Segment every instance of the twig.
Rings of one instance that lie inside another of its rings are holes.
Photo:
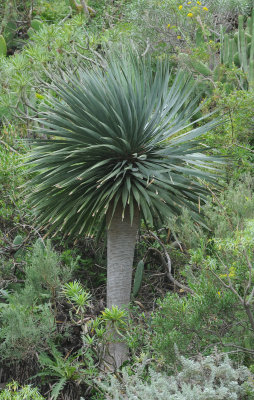
[[[254,153],[254,150],[248,148],[244,146],[234,143],[235,146],[238,147],[239,147],[246,150],[251,152]]]
[[[60,26],[61,24],[65,23],[65,21],[71,17],[73,12],[71,7],[69,5],[70,13],[62,19],[59,23]]]
[[[149,248],[158,254],[165,268],[167,268],[167,275],[170,281],[176,286],[182,289],[187,292],[192,293],[190,294],[195,294],[193,290],[186,286],[182,284],[176,279],[173,277],[172,272],[172,265],[171,260],[163,242],[152,232],[150,232],[152,236],[156,239],[163,249],[167,262],[165,260],[161,253],[158,249],[154,248]]]
[[[212,195],[214,199],[215,199],[222,210],[226,219],[227,220],[229,225],[233,232],[234,229],[231,221],[227,214],[227,213],[224,207],[220,201],[217,196],[214,192],[208,185],[208,184],[204,182],[204,183],[206,187]]]
[[[142,54],[141,57],[142,55],[142,57],[146,55],[150,48],[150,43],[148,38],[147,41],[147,46],[145,50]]]
[[[7,149],[12,151],[16,153],[17,155],[18,153],[18,151],[17,151],[8,144],[2,140],[0,138],[0,143],[2,143]]]
[[[84,10],[84,13],[88,15],[90,19],[90,14],[85,0],[80,0],[82,6]]]

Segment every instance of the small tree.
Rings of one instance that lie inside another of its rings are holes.
[[[195,139],[209,130],[218,122],[211,121],[195,128],[190,121],[199,109],[199,97],[194,95],[193,81],[180,71],[175,78],[170,74],[168,62],[158,62],[154,72],[150,60],[131,55],[111,58],[105,71],[96,66],[93,70],[81,69],[77,77],[67,73],[63,78],[54,79],[55,96],[50,98],[50,104],[42,114],[40,133],[47,135],[47,139],[38,140],[31,156],[32,170],[37,172],[31,182],[33,189],[31,200],[36,210],[39,223],[51,231],[61,232],[74,236],[92,233],[106,225],[107,231],[107,307],[127,305],[130,300],[132,269],[136,236],[141,217],[147,224],[153,225],[155,216],[161,220],[181,212],[182,207],[189,207],[195,221],[200,221],[200,205],[206,200],[207,190],[202,184],[200,180],[215,181],[211,174],[213,159],[204,154],[205,148]],[[117,367],[126,359],[127,349],[123,344],[115,343],[110,346],[110,352]],[[209,163],[209,173],[204,172]]]

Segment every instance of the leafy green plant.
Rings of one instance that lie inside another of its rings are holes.
[[[230,203],[225,202],[220,203],[220,208],[224,214],[224,225],[220,226],[217,222],[217,236],[205,239],[201,232],[200,237],[203,241],[203,247],[198,247],[189,251],[191,257],[189,263],[181,272],[187,281],[194,294],[182,296],[183,291],[178,294],[169,294],[158,303],[159,308],[153,315],[151,322],[153,330],[147,341],[152,340],[152,351],[166,359],[168,363],[172,362],[174,342],[186,354],[193,355],[198,352],[209,353],[211,346],[216,345],[223,351],[236,348],[248,364],[252,355],[254,322],[253,313],[253,234],[253,219],[245,219],[232,209],[230,214]],[[248,217],[248,207],[253,205],[253,199],[244,198],[241,204],[242,209]],[[215,224],[219,219],[217,212],[214,208]],[[233,199],[240,206],[239,199]]]
[[[103,311],[102,312],[102,317],[104,321],[112,324],[116,324],[120,326],[124,325],[125,323],[124,318],[126,318],[127,314],[125,310],[122,310],[120,309],[116,306],[112,306],[112,308],[111,309],[107,308]]]
[[[73,282],[70,282],[65,284],[62,289],[62,291],[65,296],[72,305],[76,315],[80,320],[79,324],[80,322],[81,326],[84,322],[84,319],[88,309],[90,305],[91,295],[89,292],[85,291],[83,287],[80,282],[76,281]]]
[[[2,231],[8,230],[8,228],[14,228],[16,233],[18,233],[17,224],[21,222],[28,223],[30,215],[29,207],[24,207],[24,194],[20,187],[28,178],[29,175],[26,168],[23,164],[25,157],[25,150],[24,146],[20,146],[17,150],[13,148],[12,139],[8,139],[11,132],[4,128],[2,128],[2,134],[0,138],[1,143],[0,152],[0,168],[1,172],[0,177],[0,220],[1,224],[0,229],[0,239],[1,241]]]
[[[221,286],[222,290],[227,290],[232,292],[235,296],[239,304],[245,311],[248,318],[251,329],[254,331],[254,314],[253,310],[254,302],[254,287],[253,266],[254,260],[253,256],[254,228],[254,220],[252,218],[246,222],[243,230],[235,233],[234,238],[227,238],[223,240],[220,239],[214,240],[214,256],[207,259],[206,264],[208,268],[217,279]],[[254,339],[252,336],[252,342]]]
[[[170,367],[175,359],[174,345],[176,344],[181,352],[188,356],[193,356],[198,353],[209,354],[213,346],[221,344],[223,349],[231,347],[226,345],[232,343],[239,346],[243,345],[240,335],[246,332],[246,326],[240,328],[237,324],[238,319],[242,320],[243,316],[236,307],[237,301],[233,295],[229,293],[222,297],[218,293],[220,290],[217,284],[211,279],[207,280],[207,274],[203,273],[197,281],[196,285],[189,283],[190,287],[195,291],[195,295],[182,296],[181,294],[169,294],[162,300],[157,301],[159,308],[154,313],[151,320],[152,330],[151,335],[148,333],[148,340],[152,341],[151,349],[161,361]]]
[[[232,16],[241,14],[245,15],[249,15],[250,14],[253,7],[252,1],[250,0],[206,0],[206,5],[210,8],[212,12],[216,13],[220,12],[223,16],[225,19],[225,16]]]
[[[47,353],[41,353],[39,356],[39,361],[43,369],[40,373],[35,376],[53,378],[55,382],[52,387],[51,393],[51,397],[53,400],[57,400],[60,394],[62,393],[63,398],[70,399],[75,398],[80,391],[79,386],[81,382],[88,382],[95,372],[96,372],[92,364],[89,365],[89,358],[86,364],[79,360],[81,353],[72,355],[68,354],[65,358],[57,349],[53,344],[51,347],[51,353],[50,357]],[[72,390],[68,393],[68,386],[72,386]],[[71,395],[72,391],[74,395]]]
[[[17,382],[13,382],[9,384],[8,384],[6,388],[5,389],[0,391],[0,400],[44,400],[45,398],[41,396],[37,389],[32,387],[33,386],[28,385],[21,387]]]
[[[253,185],[254,183],[251,174],[241,174],[237,182],[233,178],[220,194],[213,193],[214,197],[204,206],[203,210],[205,217],[206,226],[210,229],[205,229],[200,225],[193,225],[191,216],[186,208],[184,209],[182,215],[175,219],[169,219],[169,228],[174,234],[186,250],[190,250],[192,255],[194,251],[200,253],[200,260],[201,262],[206,252],[212,251],[213,242],[214,238],[218,240],[225,238],[233,237],[235,232],[243,229],[246,222],[254,213]]]

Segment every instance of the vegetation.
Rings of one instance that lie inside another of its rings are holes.
[[[254,100],[254,13],[252,1],[108,0],[97,1],[3,0],[0,9],[0,399],[62,400],[147,399],[254,399],[254,240],[253,114]]]
[[[232,400],[234,400],[246,398],[244,394],[254,394],[249,392],[248,381],[249,371],[245,368],[233,369],[228,357],[224,359],[215,354],[207,357],[202,357],[197,361],[189,360],[183,357],[179,357],[179,363],[181,366],[181,371],[174,376],[169,377],[157,372],[150,370],[148,374],[150,378],[150,382],[142,382],[142,374],[146,364],[146,360],[141,364],[136,367],[135,375],[130,376],[126,370],[123,370],[123,377],[120,383],[115,377],[112,377],[110,386],[100,385],[108,394],[106,399],[126,399],[130,400],[143,399],[155,399],[162,400],[166,398],[177,400],[184,400],[196,398],[203,400],[227,399],[229,395]]]

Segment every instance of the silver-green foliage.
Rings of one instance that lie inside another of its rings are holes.
[[[228,358],[215,355],[207,357],[201,357],[196,361],[184,358],[183,356],[178,356],[181,366],[181,371],[173,376],[168,376],[150,369],[147,381],[142,380],[142,374],[144,371],[144,364],[137,369],[135,374],[129,375],[125,369],[120,383],[116,377],[112,377],[110,384],[104,384],[99,386],[106,392],[106,399],[109,400],[195,400],[239,400],[245,392],[245,383],[251,374],[246,367],[234,368]]]

